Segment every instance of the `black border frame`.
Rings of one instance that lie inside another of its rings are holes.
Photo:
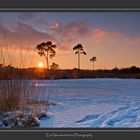
[[[87,12],[91,11],[96,12],[94,11],[109,12],[111,11],[116,12],[140,12],[140,1],[136,0],[84,0],[1,0],[0,3],[0,12],[16,12],[20,11],[29,12],[29,11],[36,12],[40,11],[49,12],[65,12],[63,11],[72,12],[78,12],[76,11],[83,12]],[[115,139],[119,140],[123,139],[132,140],[132,139],[139,140],[140,138],[140,128],[84,128],[52,128],[42,128],[38,129],[0,129],[0,139],[4,140],[15,139],[15,140],[24,139],[42,140],[51,139],[60,139],[64,138],[71,139],[71,138],[76,139],[87,139],[100,140],[105,139],[110,140]],[[75,133],[83,135],[86,134],[90,135],[89,137],[87,136],[84,137],[80,136],[75,136]],[[57,136],[53,134],[61,134],[65,136]],[[66,136],[63,134],[73,134],[70,136]],[[50,134],[50,137],[46,136]]]
[[[0,3],[0,8],[4,9],[11,8],[18,8],[22,9],[26,8],[38,8],[36,9],[43,8],[60,8],[58,9],[67,8],[65,9],[72,8],[124,8],[140,8],[140,4],[139,0],[106,0],[1,0]]]

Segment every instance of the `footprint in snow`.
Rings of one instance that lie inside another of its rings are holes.
[[[90,114],[92,115],[87,115],[82,119],[76,122],[76,123],[85,122],[91,120],[96,119],[101,115],[99,114],[94,114],[96,115]]]

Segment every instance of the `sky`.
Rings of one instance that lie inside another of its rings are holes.
[[[41,61],[45,66],[46,64],[45,58],[39,56],[36,49],[36,45],[44,42],[51,41],[56,44],[56,55],[53,59],[49,60],[49,64],[52,64],[54,62],[58,64],[61,69],[72,69],[77,67],[77,55],[75,55],[72,48],[78,44],[82,44],[85,51],[88,55],[81,55],[81,69],[92,69],[92,64],[90,60],[93,56],[97,57],[97,61],[95,63],[95,69],[110,69],[116,67],[120,68],[134,66],[140,66],[140,16],[140,12],[98,12],[92,11],[94,12],[0,12],[0,45],[1,49],[0,53],[0,63],[10,64],[18,67],[21,65],[24,67],[36,67]]]

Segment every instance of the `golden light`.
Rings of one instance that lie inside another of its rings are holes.
[[[44,64],[41,62],[39,63],[38,64],[39,69],[40,68],[44,68]]]

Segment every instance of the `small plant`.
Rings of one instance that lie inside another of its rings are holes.
[[[59,69],[59,65],[55,63],[52,63],[52,65],[50,67],[51,70],[55,70],[54,71]]]

